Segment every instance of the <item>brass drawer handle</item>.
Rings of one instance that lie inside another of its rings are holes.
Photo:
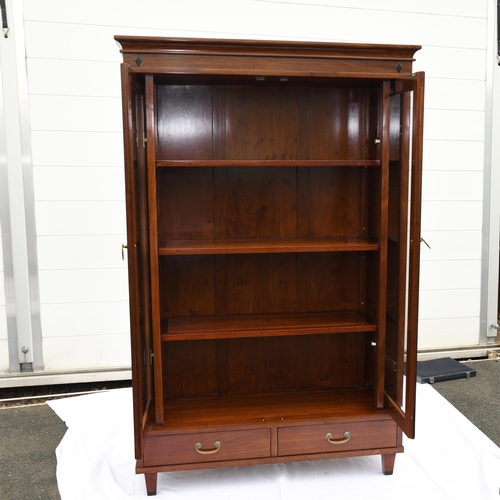
[[[351,437],[351,433],[349,431],[345,431],[343,435],[344,439],[336,441],[332,440],[333,436],[329,431],[325,436],[325,439],[331,444],[343,444],[347,442],[348,442]]]
[[[210,450],[202,450],[202,443],[197,441],[194,445],[195,448],[198,453],[206,455],[213,454],[219,451],[221,447],[221,442],[219,441],[215,441],[214,444],[214,448]]]

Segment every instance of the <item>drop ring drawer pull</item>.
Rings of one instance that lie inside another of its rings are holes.
[[[194,445],[194,447],[198,453],[206,455],[213,454],[219,451],[221,447],[221,442],[219,441],[215,441],[213,447],[214,445],[214,448],[209,450],[202,450],[202,443],[197,441]]]
[[[330,432],[326,433],[325,438],[330,444],[343,444],[349,441],[351,434],[349,431],[345,431],[343,435],[344,439],[336,441],[332,440],[333,436]]]

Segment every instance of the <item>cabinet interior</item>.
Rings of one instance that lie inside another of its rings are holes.
[[[381,83],[355,85],[352,81],[295,86],[285,82],[265,82],[166,83],[159,80],[155,86],[156,189],[161,327],[163,346],[163,394],[165,399],[326,390],[362,389],[369,392],[373,381],[373,346],[376,335],[381,172],[375,143],[379,133]]]

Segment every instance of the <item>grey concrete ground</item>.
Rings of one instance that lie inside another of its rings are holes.
[[[17,407],[0,407],[0,500],[60,500],[56,479],[56,464],[55,449],[64,435],[66,426],[47,405],[39,403],[33,405]],[[491,439],[500,447],[500,361],[496,360],[466,362],[467,365],[477,370],[477,377],[433,384],[434,388],[448,400]]]
[[[45,403],[21,407],[0,409],[0,499],[5,500],[56,500],[60,499],[55,477],[56,465],[55,449],[66,432],[66,426]]]
[[[500,447],[500,359],[469,362],[465,361],[466,365],[477,370],[477,375],[468,379],[461,379],[436,383],[432,386],[493,441]]]

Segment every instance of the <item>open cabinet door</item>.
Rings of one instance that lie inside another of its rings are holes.
[[[131,330],[134,413],[135,441],[135,454],[137,459],[142,458],[141,435],[152,396],[151,337],[150,291],[148,236],[148,211],[146,163],[146,151],[144,138],[145,130],[145,113],[144,96],[141,86],[132,81],[133,76],[129,73],[127,65],[122,65],[123,116],[125,135],[125,181],[127,205],[127,239]]]
[[[415,417],[419,276],[422,167],[424,73],[417,73],[411,76],[394,82],[390,96],[390,148],[389,175],[389,214],[387,309],[384,392],[385,392],[385,405],[406,435],[412,439],[415,434]]]

